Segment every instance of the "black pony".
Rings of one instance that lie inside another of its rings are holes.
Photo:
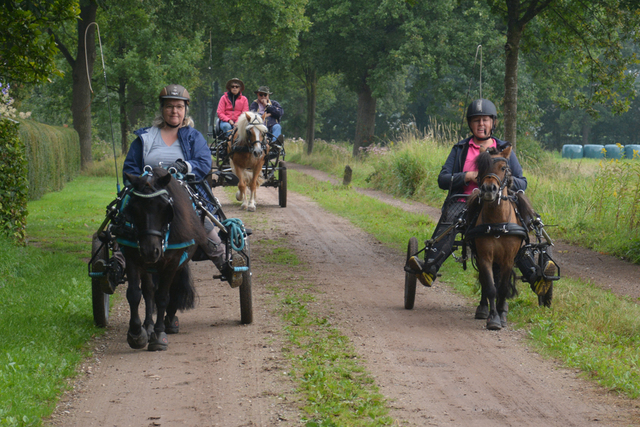
[[[177,333],[179,326],[176,311],[194,308],[195,292],[188,264],[199,247],[206,248],[207,236],[186,189],[163,168],[155,168],[141,176],[126,175],[131,184],[131,189],[124,203],[123,213],[131,226],[133,239],[129,240],[121,237],[117,239],[125,256],[128,281],[127,297],[130,307],[131,315],[127,341],[132,348],[144,348],[147,344],[150,351],[166,350],[168,346],[167,333]],[[138,307],[143,294],[146,302],[146,314],[143,328],[138,312]],[[152,329],[154,301],[158,313]]]

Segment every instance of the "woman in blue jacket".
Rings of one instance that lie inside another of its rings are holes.
[[[212,166],[211,152],[202,134],[192,127],[193,122],[189,116],[190,95],[182,85],[168,85],[159,93],[160,110],[153,122],[153,126],[140,129],[133,133],[138,137],[132,142],[123,166],[124,181],[127,185],[126,173],[138,176],[143,173],[145,166],[171,168],[175,168],[178,173],[185,175],[189,173],[194,175],[196,180],[202,181],[211,170]],[[225,247],[217,233],[212,222],[206,217],[204,225],[208,233],[209,244],[207,248],[201,248],[220,270],[233,287],[240,286],[241,276],[224,271]],[[109,281],[112,289],[122,282],[124,275],[124,258],[119,251],[114,251],[114,259],[110,261]],[[206,190],[197,190],[211,205],[215,202],[208,199]]]

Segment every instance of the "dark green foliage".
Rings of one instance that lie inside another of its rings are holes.
[[[28,200],[36,200],[48,191],[57,191],[63,188],[64,184],[77,175],[80,169],[80,151],[79,138],[77,132],[71,128],[55,127],[22,119],[20,129],[20,139],[24,142],[28,164]]]
[[[0,234],[10,237],[20,242],[24,242],[26,225],[27,207],[27,195],[28,189],[26,177],[27,167],[24,146],[18,137],[19,124],[13,120],[3,119],[0,122]]]

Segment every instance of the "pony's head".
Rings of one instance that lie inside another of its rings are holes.
[[[236,143],[239,146],[247,146],[254,157],[258,158],[262,156],[266,149],[264,142],[265,135],[268,130],[262,117],[257,113],[248,111],[240,116],[237,122],[237,136]]]
[[[508,160],[512,150],[511,145],[499,152],[494,148],[490,148],[476,158],[476,164],[478,171],[478,184],[480,192],[480,199],[489,202],[495,202],[507,190],[511,187],[512,182],[512,178]]]
[[[166,188],[173,178],[167,171],[161,168],[154,168],[151,173],[146,173],[142,176],[126,175],[133,187],[130,193],[130,199],[126,206],[125,211],[128,221],[135,227],[141,259],[146,263],[152,264],[157,262],[164,253],[168,237],[170,224],[174,216],[173,200]]]

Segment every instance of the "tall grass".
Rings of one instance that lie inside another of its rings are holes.
[[[516,151],[528,182],[527,194],[553,238],[561,238],[569,242],[628,259],[636,263],[640,262],[640,162],[636,159],[610,160],[582,159],[578,160],[562,159],[558,153],[545,151],[534,138],[524,137],[519,140]],[[455,133],[442,127],[434,127],[421,132],[408,128],[398,138],[383,149],[365,149],[361,158],[353,159],[347,146],[317,141],[314,145],[315,152],[311,156],[307,155],[302,142],[287,142],[289,160],[310,165],[340,177],[345,165],[349,164],[353,169],[353,185],[377,189],[398,196],[440,207],[447,193],[437,186],[437,177],[455,141],[442,142]]]

